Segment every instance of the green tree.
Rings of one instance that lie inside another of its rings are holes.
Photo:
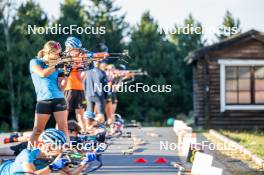
[[[89,35],[88,38],[88,45],[91,50],[96,50],[99,43],[103,42],[104,43],[109,47],[109,51],[114,52],[119,52],[123,49],[124,45],[122,41],[124,37],[128,25],[125,21],[125,14],[120,14],[120,12],[121,8],[116,6],[112,0],[91,0],[91,2],[87,9],[86,8],[86,13],[88,22],[87,24],[88,26],[105,28],[105,34]]]
[[[241,33],[240,22],[240,20],[234,18],[230,11],[226,11],[226,13],[224,17],[223,22],[219,29],[219,33],[214,35],[216,35],[216,36],[219,40],[223,40],[228,38],[236,34]]]
[[[176,74],[181,72],[177,72],[176,51],[176,47],[165,38],[166,37],[158,32],[159,27],[157,23],[151,16],[149,12],[145,12],[142,17],[140,22],[133,30],[131,36],[131,41],[129,44],[129,49],[133,60],[128,64],[132,68],[141,68],[149,73],[149,77],[138,77],[136,81],[148,85],[172,85],[172,92],[166,93],[159,93],[145,92],[141,91],[137,93],[120,93],[120,113],[129,114],[128,118],[132,119],[136,119],[147,123],[151,123],[155,121],[162,123],[165,119],[165,117],[178,111],[180,107],[176,105],[182,100],[178,98],[179,92],[177,89],[179,89],[178,83],[180,75],[178,77]]]
[[[2,41],[3,43],[2,47],[6,49],[2,53],[3,59],[0,60],[3,62],[2,76],[3,80],[2,82],[3,86],[1,86],[3,90],[2,92],[7,98],[5,103],[8,104],[10,111],[8,111],[11,117],[12,127],[12,129],[18,130],[18,117],[16,112],[17,104],[16,106],[15,95],[15,89],[13,71],[14,70],[13,66],[13,62],[11,54],[11,48],[12,42],[11,44],[10,26],[12,15],[13,10],[14,12],[14,2],[9,0],[6,0],[1,2],[1,7],[0,11],[1,15],[1,24],[2,30],[4,34],[4,37]]]
[[[7,116],[7,114],[10,114],[10,108],[4,107],[11,104],[9,102],[8,100],[4,100],[8,94],[7,88],[3,86],[7,74],[4,74],[1,70],[0,75],[0,82],[3,82],[1,83],[0,84],[0,99],[3,99],[1,100],[0,101],[0,114],[1,124],[0,129],[4,129],[2,125],[4,124],[2,123],[8,124],[5,122],[10,116],[11,115]],[[6,29],[5,28],[9,27],[7,20],[6,13],[4,16],[4,12],[7,7],[7,1],[3,1],[1,2],[0,3],[0,32],[3,34]],[[7,60],[5,61],[3,60],[7,59],[6,56],[6,39],[5,35],[0,35],[0,68],[2,71],[4,67],[4,62],[6,63],[7,62]],[[5,66],[7,65],[5,63]]]
[[[2,65],[0,88],[6,90],[4,96],[9,98],[3,98],[2,102],[9,105],[5,106],[11,111],[5,111],[5,116],[11,116],[11,122],[13,130],[17,130],[19,127],[24,128],[29,127],[33,127],[28,125],[34,118],[34,113],[35,97],[33,85],[30,77],[29,68],[29,63],[30,59],[34,57],[37,51],[41,49],[44,42],[44,37],[40,35],[31,34],[27,34],[27,26],[30,25],[45,26],[47,23],[47,18],[45,14],[38,4],[37,4],[31,0],[25,3],[20,5],[11,21],[9,23],[11,24],[4,26],[5,32],[5,50],[1,54],[5,59],[1,59]],[[9,7],[14,9],[14,5]]]
[[[191,14],[184,20],[184,22],[183,27],[181,27],[179,32],[170,35],[170,41],[174,43],[177,49],[178,56],[177,59],[177,68],[179,73],[180,71],[181,77],[180,75],[181,80],[179,81],[180,85],[180,89],[182,97],[182,103],[185,105],[181,107],[185,113],[191,110],[192,108],[192,67],[186,64],[187,63],[183,60],[191,51],[195,50],[204,46],[206,41],[202,39],[202,27],[201,23],[195,20]],[[184,33],[183,31],[184,27],[189,28],[189,33]],[[196,32],[191,32],[191,31],[196,28]]]
[[[120,8],[115,6],[113,1],[109,0],[92,0],[87,3],[83,3],[79,0],[64,0],[60,8],[60,15],[59,19],[54,22],[53,27],[55,24],[68,27],[71,25],[79,26],[84,28],[88,28],[87,32],[91,32],[91,34],[84,34],[86,33],[79,34],[75,32],[71,35],[79,37],[82,40],[83,46],[89,50],[97,51],[99,43],[104,42],[109,48],[110,52],[119,52],[123,49],[123,45],[122,41],[125,30],[128,25],[124,20],[126,15],[118,15]],[[55,37],[57,41],[63,43],[69,35],[52,35],[48,36],[51,40]],[[100,34],[100,30],[105,30],[105,34]]]
[[[79,27],[83,27],[86,25],[87,21],[84,10],[84,6],[82,5],[81,0],[64,0],[64,2],[60,4],[60,15],[58,19],[52,22],[52,26],[59,25],[63,28],[64,27],[69,27],[74,25]],[[85,38],[84,34],[80,34],[80,35],[75,31],[77,30],[72,30],[73,33],[71,35],[70,33],[68,34],[64,33],[60,34],[53,35],[55,34],[50,34],[46,36],[48,40],[55,40],[59,42],[63,45],[67,37],[72,36],[77,36],[82,39],[83,38],[84,39]],[[70,30],[65,31],[68,32],[70,32]]]

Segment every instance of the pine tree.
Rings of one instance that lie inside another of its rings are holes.
[[[59,18],[52,22],[52,26],[56,26],[56,25],[62,28],[65,27],[69,27],[74,25],[77,26],[73,28],[82,27],[84,27],[86,23],[85,15],[84,11],[84,7],[80,0],[64,0],[63,3],[60,4],[60,13]],[[75,36],[81,39],[84,38],[84,34],[79,34],[75,31],[77,30],[72,30],[72,33],[70,33],[70,30],[67,30],[68,34],[67,33],[55,34],[50,34],[47,36],[46,36],[48,40],[54,40],[59,42],[63,45],[61,46],[64,47],[64,43],[67,37],[71,36]]]
[[[240,20],[234,18],[230,11],[227,11],[224,17],[223,22],[219,29],[219,33],[214,35],[216,35],[216,36],[219,40],[223,40],[228,38],[232,36],[233,35],[241,33],[240,22]]]
[[[191,14],[184,20],[184,22],[183,26],[179,26],[175,25],[176,28],[179,28],[179,31],[174,34],[169,35],[169,39],[176,47],[177,52],[176,63],[177,66],[175,76],[176,78],[177,76],[179,81],[177,81],[179,87],[178,90],[178,95],[177,99],[181,99],[180,100],[175,106],[180,107],[180,108],[179,112],[187,114],[192,110],[192,70],[191,66],[187,65],[184,59],[189,53],[190,52],[199,48],[203,47],[206,41],[202,39],[202,27],[201,23],[195,20]],[[183,33],[183,28],[187,28],[189,29],[187,33]],[[196,32],[192,32],[195,30],[196,28]]]
[[[129,48],[133,61],[129,65],[130,67],[135,69],[140,68],[147,71],[149,75],[148,77],[138,77],[136,82],[151,86],[152,85],[172,85],[172,92],[165,93],[149,92],[145,92],[141,91],[137,93],[121,93],[120,104],[120,113],[129,114],[128,118],[135,119],[148,123],[157,124],[162,124],[167,116],[176,112],[181,107],[176,105],[178,100],[177,98],[178,90],[178,80],[175,76],[176,74],[174,70],[177,69],[177,65],[175,61],[176,53],[176,47],[166,39],[164,35],[160,34],[158,30],[159,27],[157,22],[152,18],[149,12],[143,14],[140,22],[133,30],[131,36],[131,41],[129,44]]]
[[[98,49],[98,44],[101,43],[105,43],[108,47],[110,52],[120,52],[124,48],[124,44],[122,41],[124,37],[126,34],[126,30],[128,26],[128,25],[125,21],[125,14],[119,14],[121,8],[116,6],[112,0],[91,0],[91,2],[88,6],[86,10],[87,19],[88,21],[88,25],[95,27],[98,27],[105,28],[105,34],[91,35],[88,36],[89,47],[92,51]]]
[[[34,117],[34,113],[35,99],[34,90],[31,78],[29,72],[29,60],[36,55],[37,51],[41,49],[45,41],[43,36],[34,34],[27,34],[27,26],[30,25],[45,26],[47,23],[47,18],[45,14],[38,4],[37,4],[31,0],[23,4],[18,7],[17,11],[12,11],[16,15],[9,21],[9,25],[3,26],[5,30],[5,38],[4,40],[5,44],[4,49],[1,54],[4,59],[1,59],[1,70],[2,70],[0,74],[1,78],[0,87],[8,91],[3,95],[8,98],[2,99],[6,105],[3,105],[11,111],[5,111],[5,115],[11,116],[11,122],[13,130],[17,130],[19,126],[22,128],[29,127],[33,127],[28,125],[29,121],[33,121]],[[11,4],[10,8],[15,8],[15,4]]]

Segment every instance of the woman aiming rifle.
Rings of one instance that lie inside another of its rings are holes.
[[[31,144],[38,140],[39,135],[42,133],[51,115],[53,114],[55,118],[59,130],[63,131],[68,138],[67,118],[68,112],[66,108],[66,102],[64,98],[64,95],[61,89],[63,89],[67,80],[67,77],[61,77],[58,68],[64,68],[64,64],[60,62],[53,66],[49,66],[49,62],[60,59],[61,48],[60,43],[53,41],[49,41],[44,45],[43,49],[38,52],[38,56],[30,61],[30,71],[35,90],[37,97],[37,102],[35,112],[35,118],[33,130],[30,140]]]

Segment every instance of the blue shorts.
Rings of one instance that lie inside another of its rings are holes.
[[[105,111],[105,98],[102,96],[97,96],[99,97],[93,96],[92,97],[88,97],[87,100],[87,111],[92,112],[94,112],[94,109],[95,105],[96,105],[98,113],[99,114],[100,114],[104,115]]]

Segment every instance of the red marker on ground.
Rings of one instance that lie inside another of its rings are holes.
[[[147,161],[143,158],[138,158],[134,160],[134,162],[139,163],[147,163]]]
[[[169,161],[165,159],[166,158],[160,157],[156,159],[155,162],[156,163],[161,163],[159,164],[166,163]]]

